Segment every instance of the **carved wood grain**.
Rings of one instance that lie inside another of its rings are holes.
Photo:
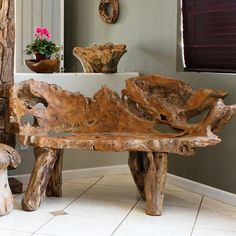
[[[34,165],[28,186],[27,187],[26,191],[23,196],[22,202],[22,206],[24,210],[29,211],[33,211],[37,209],[40,205],[45,195],[46,189],[50,178],[53,171],[53,169],[58,157],[58,150],[47,148],[36,148],[34,149],[35,159],[36,159]]]
[[[102,21],[108,24],[112,24],[116,22],[119,16],[119,1],[117,0],[100,0],[99,9],[99,14]],[[109,15],[109,10],[108,12],[109,6],[111,8],[111,12]]]
[[[19,165],[21,160],[19,154],[13,148],[9,146],[4,144],[0,144],[0,216],[9,213],[13,208],[13,196],[9,186],[8,177],[7,171],[8,167],[15,168]]]
[[[147,199],[146,198],[144,190],[144,184],[145,168],[144,164],[146,156],[146,152],[129,152],[129,156],[128,163],[132,175],[137,188],[143,200]]]
[[[142,199],[146,201],[146,208],[145,212],[149,215],[162,215],[162,207],[164,196],[164,189],[167,173],[167,153],[138,152],[130,152],[129,158],[129,162],[128,162],[133,178],[138,190],[141,195]]]
[[[146,204],[146,208],[145,212],[149,215],[161,215],[162,213],[162,208],[164,197],[164,189],[167,173],[167,154],[165,153],[156,153],[149,152],[147,153],[146,168],[146,172],[144,180],[145,188]]]
[[[9,94],[9,90],[13,84],[14,60],[15,31],[14,12],[14,0],[0,0],[0,142],[8,144],[11,146],[15,146],[15,136],[10,129],[10,113],[8,103]]]
[[[83,67],[85,73],[116,73],[117,71],[118,64],[122,56],[127,52],[126,47],[126,45],[122,44],[115,45],[111,43],[107,43],[101,45],[93,44],[89,47],[75,47],[73,50],[73,54],[81,63]]]
[[[21,143],[38,147],[36,152],[36,160],[29,185],[23,199],[23,208],[27,210],[34,210],[38,208],[48,185],[47,195],[52,196],[61,196],[61,170],[62,158],[60,158],[63,149],[75,149],[99,151],[130,151],[129,166],[135,182],[142,198],[146,200],[146,213],[152,215],[161,215],[164,195],[164,187],[167,171],[167,153],[175,153],[185,156],[194,154],[196,148],[209,146],[218,144],[221,140],[216,136],[216,132],[220,131],[230,120],[236,112],[236,105],[225,106],[223,100],[227,93],[218,90],[208,89],[194,90],[184,82],[156,75],[131,78],[126,81],[126,87],[122,92],[122,97],[105,86],[100,89],[92,98],[86,97],[79,93],[71,93],[58,86],[32,80],[25,81],[13,86],[11,92],[10,105],[12,113],[11,120],[18,134]],[[163,126],[169,126],[170,130],[166,132],[160,129]],[[31,123],[25,123],[24,119],[31,115]],[[196,122],[189,121],[196,116],[200,117]]]
[[[215,134],[230,120],[235,111],[235,105],[225,106],[222,99],[228,94],[219,90],[205,89],[194,90],[188,85],[181,81],[175,80],[160,76],[144,76],[127,80],[126,87],[122,92],[122,98],[105,86],[90,98],[86,97],[79,93],[72,93],[64,90],[58,86],[32,80],[25,81],[12,88],[10,105],[12,112],[12,121],[19,132],[19,136],[22,143],[41,147],[50,146],[51,148],[66,149],[70,148],[77,149],[104,151],[149,151],[165,153],[176,153],[182,155],[193,155],[196,147],[204,147],[217,144],[221,141]],[[35,124],[23,124],[22,119],[26,115],[34,116]],[[187,122],[192,118],[208,110],[207,114],[195,123]],[[174,130],[169,132],[163,132],[158,129],[164,125],[169,126]],[[45,108],[36,108],[38,103],[44,104]]]
[[[62,176],[63,158],[63,150],[57,150],[57,154],[56,161],[54,165],[53,172],[52,170],[51,176],[48,183],[46,191],[46,195],[49,197],[61,197],[62,195]]]

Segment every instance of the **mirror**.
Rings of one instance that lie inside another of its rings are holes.
[[[57,45],[64,46],[64,0],[15,0],[16,16],[16,31],[15,66],[15,73],[32,73],[24,64],[25,59],[30,58],[23,53],[27,44],[33,41],[33,36],[35,27],[47,27],[52,35],[52,39]],[[61,53],[61,57],[60,70],[62,73],[64,67],[63,58],[64,53],[62,49]]]

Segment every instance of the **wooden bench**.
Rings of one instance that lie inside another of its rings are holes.
[[[142,198],[146,200],[146,213],[150,215],[161,215],[164,195],[164,188],[167,172],[167,153],[174,153],[184,156],[193,155],[196,147],[205,147],[218,144],[221,140],[214,134],[222,129],[236,111],[236,105],[225,106],[222,99],[228,94],[222,91],[207,89],[193,90],[187,83],[155,75],[127,79],[126,87],[122,92],[122,97],[104,86],[91,98],[86,97],[79,93],[73,93],[64,90],[58,86],[32,80],[28,80],[15,85],[11,91],[10,103],[11,113],[11,121],[14,125],[21,143],[34,146],[35,162],[27,189],[23,197],[22,203],[23,209],[28,211],[37,210],[46,192],[47,196],[61,196],[62,170],[62,157],[64,149],[76,149],[96,151],[129,151],[129,159],[128,163],[135,182]],[[192,123],[188,121],[199,114],[203,114],[199,121]],[[164,130],[160,127],[169,127],[171,131]],[[25,119],[31,120],[26,124]]]

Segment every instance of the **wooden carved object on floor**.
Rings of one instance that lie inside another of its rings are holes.
[[[164,187],[167,171],[167,153],[176,153],[183,156],[193,155],[196,148],[217,145],[221,140],[216,135],[236,112],[236,105],[226,106],[222,99],[228,94],[222,91],[207,89],[194,90],[187,84],[181,81],[155,75],[127,79],[126,87],[122,92],[122,97],[106,87],[102,87],[92,98],[86,97],[79,93],[73,93],[64,90],[58,86],[32,80],[25,81],[14,86],[11,92],[10,106],[12,111],[11,120],[17,131],[21,143],[34,146],[38,150],[35,154],[36,160],[29,185],[23,199],[23,207],[27,210],[34,210],[38,208],[46,191],[49,196],[60,196],[62,153],[63,149],[76,149],[98,151],[130,151],[129,166],[135,182],[142,198],[146,200],[146,213],[152,215],[160,215],[162,211],[162,204],[164,196]],[[200,120],[190,124],[190,118],[203,114]],[[162,127],[169,126],[172,131],[165,132]],[[26,117],[29,122],[25,121]]]
[[[117,71],[117,67],[121,57],[127,52],[126,47],[127,46],[122,44],[116,45],[111,44],[113,43],[107,43],[102,45],[98,45],[94,44],[89,47],[81,48],[83,47],[75,47],[73,51],[74,56],[79,59],[83,67],[85,73],[116,73]]]
[[[13,83],[14,61],[14,56],[15,34],[14,9],[14,0],[0,0],[0,59],[1,63],[0,70],[0,143],[4,143],[13,146],[15,145],[15,135],[10,132],[10,113],[8,105],[9,90]]]
[[[21,182],[15,178],[13,177],[9,177],[8,179],[10,188],[13,194],[21,194],[23,191],[23,186],[22,182]]]
[[[108,24],[112,24],[116,22],[119,16],[119,1],[117,0],[101,0],[99,6],[99,14],[103,22],[104,22]],[[111,8],[111,12],[109,15],[109,8]]]
[[[9,146],[4,144],[0,144],[0,216],[8,213],[12,210],[13,206],[13,196],[9,186],[8,180],[7,169],[9,165],[12,168],[16,168],[20,162],[20,157],[18,153],[13,148]]]

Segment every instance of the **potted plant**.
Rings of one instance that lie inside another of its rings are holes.
[[[60,47],[53,42],[51,40],[52,37],[47,28],[41,27],[36,27],[35,29],[34,38],[33,42],[27,45],[25,51],[26,55],[34,55],[35,59],[25,60],[25,62],[29,69],[33,70],[34,72],[47,73],[58,71],[59,65],[58,52],[60,51]],[[52,55],[54,55],[54,58],[52,58]]]

